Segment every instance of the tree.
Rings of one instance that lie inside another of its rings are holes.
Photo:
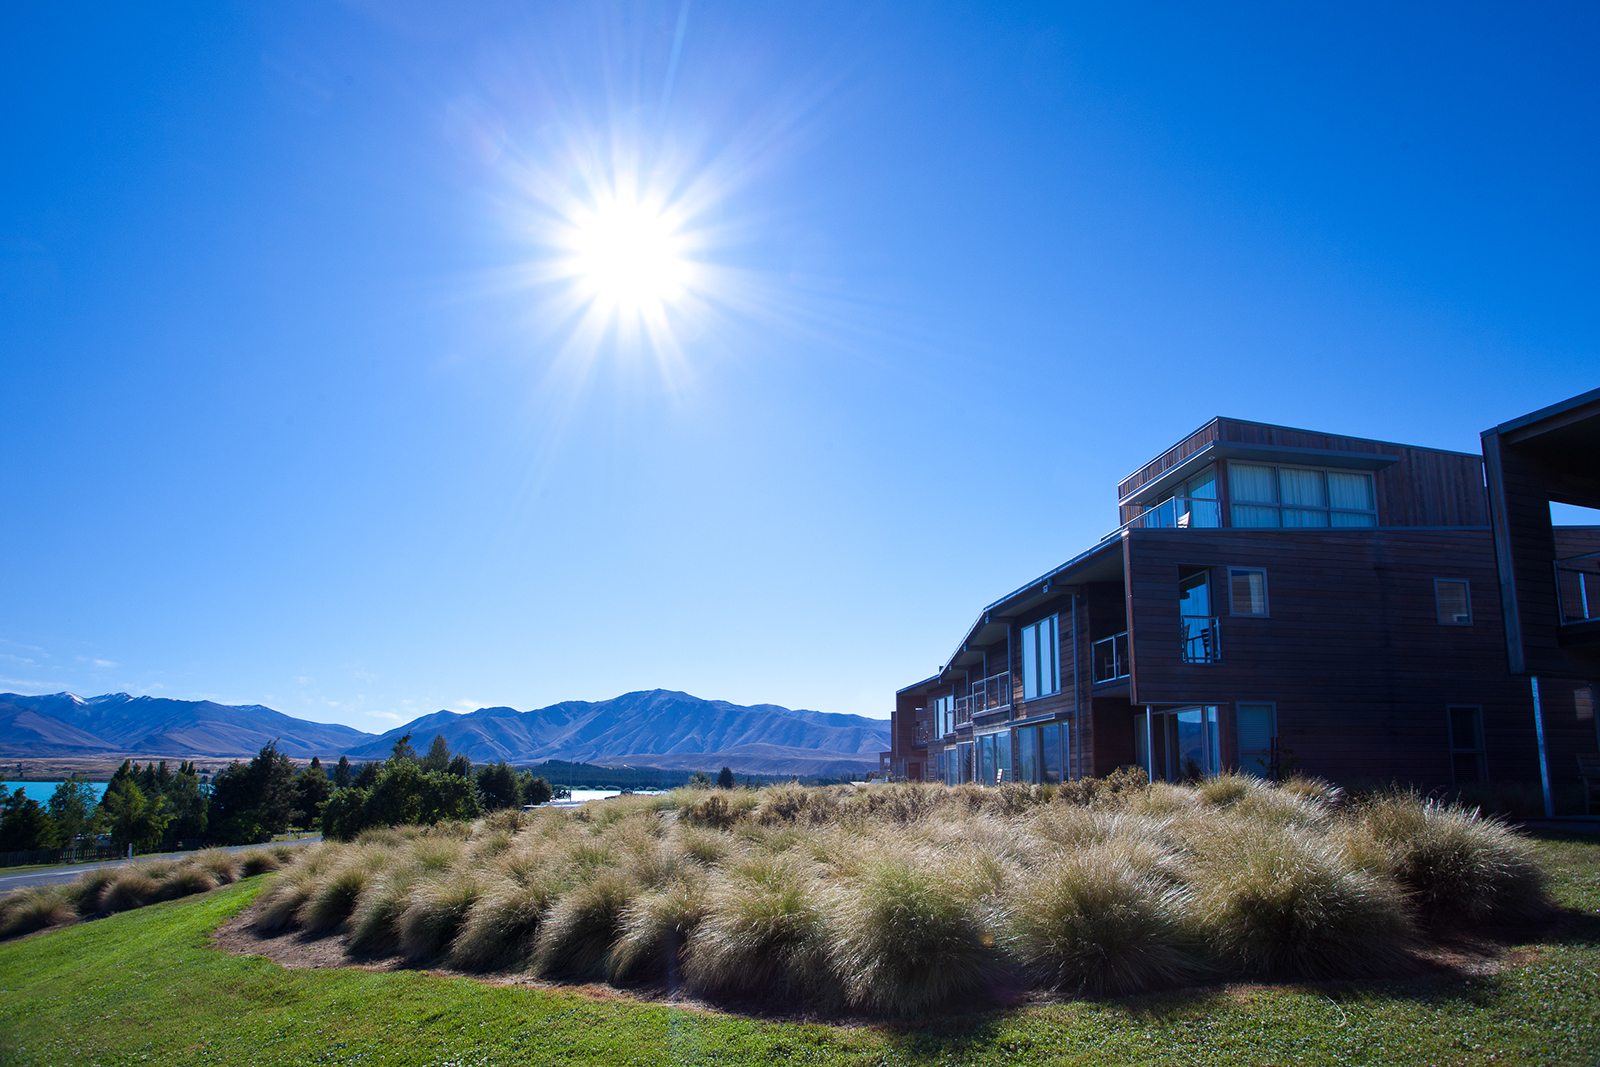
[[[422,770],[426,773],[441,772],[448,771],[452,756],[448,742],[441,734],[437,734],[430,744],[427,754],[420,761]]]
[[[341,755],[335,769],[333,780],[334,787],[340,789],[347,788],[352,784],[353,774],[350,762],[346,755]]]
[[[377,777],[383,766],[382,761],[367,761],[360,766],[353,779],[352,786],[356,788],[369,789],[376,784]]]
[[[246,844],[264,841],[288,828],[295,811],[294,777],[295,769],[291,760],[276,748],[276,742],[268,742],[247,765],[235,760],[212,780],[212,834],[226,844]]]
[[[689,787],[694,788],[710,788],[713,784],[711,779],[704,772],[696,771],[691,774],[688,783]]]
[[[516,807],[521,803],[521,792],[515,771],[506,762],[502,761],[481,767],[476,772],[475,779],[483,808],[487,811],[493,811]]]
[[[162,835],[172,816],[164,810],[164,805],[160,796],[150,800],[131,775],[118,782],[112,782],[101,802],[109,816],[112,839],[120,847],[133,846],[136,850],[153,851],[160,843]]]
[[[410,743],[412,734],[408,732],[394,742],[390,760],[404,760],[417,761],[417,754]]]
[[[313,759],[312,763],[295,775],[293,780],[294,806],[293,822],[295,826],[309,829],[318,826],[322,808],[334,790],[318,760]]]
[[[13,794],[0,785],[0,793],[6,796],[0,811],[0,852],[41,850],[55,847],[58,840],[56,828],[42,805],[27,797],[25,790],[19,786]]]
[[[61,847],[72,848],[82,838],[94,834],[98,820],[97,803],[93,788],[86,776],[80,772],[74,772],[64,781],[58,784],[48,803],[49,815],[56,828]]]
[[[553,789],[549,782],[542,776],[534,776],[531,771],[525,771],[519,778],[522,804],[527,805],[541,805],[547,803],[553,796]]]
[[[736,782],[730,767],[724,766],[719,773],[717,780],[717,787],[729,790],[734,789]]]
[[[325,836],[334,839],[347,840],[369,828],[470,819],[479,813],[474,788],[467,778],[444,771],[425,772],[415,760],[390,760],[384,766],[370,789],[356,788],[336,790],[323,809],[322,826]]]
[[[192,762],[181,763],[178,772],[171,776],[162,796],[166,809],[172,816],[172,821],[166,829],[164,844],[175,848],[179,841],[198,841],[206,836],[209,820],[209,797],[200,787],[198,772]]]

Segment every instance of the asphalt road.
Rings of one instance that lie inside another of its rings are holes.
[[[16,889],[74,881],[82,873],[101,868],[157,860],[168,860],[179,859],[197,854],[193,852],[182,852],[137,856],[131,860],[124,859],[94,862],[8,875],[0,875],[0,895]],[[295,846],[320,841],[322,837],[318,835],[294,841],[274,843]],[[241,852],[267,846],[255,845],[225,847],[219,850],[226,852]]]

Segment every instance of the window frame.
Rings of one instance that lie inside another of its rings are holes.
[[[1473,625],[1473,611],[1471,595],[1470,580],[1463,578],[1446,578],[1434,577],[1433,583],[1435,606],[1435,615],[1437,624],[1443,626],[1465,626],[1469,627]],[[1442,610],[1442,602],[1439,592],[1441,583],[1458,584],[1465,588],[1465,600],[1467,609],[1465,621],[1454,619],[1447,620]]]
[[[1243,529],[1280,529],[1303,530],[1328,529],[1374,529],[1380,526],[1376,480],[1373,472],[1339,467],[1323,467],[1289,463],[1264,462],[1248,459],[1229,459],[1227,471],[1228,494],[1227,499],[1228,527]],[[1367,480],[1373,507],[1368,509],[1334,508],[1327,479],[1330,473],[1363,475]],[[1283,501],[1282,470],[1314,472],[1321,474],[1323,505],[1288,504]],[[1273,501],[1259,501],[1242,498],[1234,495],[1233,470],[1235,466],[1266,468],[1272,471]],[[1278,521],[1272,525],[1241,525],[1234,521],[1235,510],[1241,507],[1273,510]],[[1319,526],[1286,525],[1283,521],[1284,510],[1320,512],[1326,519],[1326,524]],[[1334,515],[1371,516],[1371,525],[1338,525],[1333,522]]]
[[[1228,566],[1226,569],[1229,593],[1230,616],[1253,618],[1261,618],[1270,617],[1270,598],[1267,571],[1265,567],[1241,566]],[[1234,587],[1234,575],[1239,574],[1252,574],[1258,572],[1261,576],[1262,602],[1262,611],[1240,611]]]
[[[1471,704],[1450,704],[1445,707],[1446,728],[1453,785],[1459,788],[1464,785],[1488,785],[1487,761],[1486,756],[1487,746],[1481,705]],[[1477,744],[1475,748],[1458,747],[1455,735],[1454,713],[1459,710],[1470,710],[1475,716]],[[1460,782],[1456,770],[1458,757],[1470,755],[1476,757],[1477,771],[1477,782]]]
[[[1061,662],[1060,647],[1061,639],[1060,616],[1058,611],[1019,627],[1020,672],[1022,676],[1022,697],[1023,701],[1043,699],[1061,694]],[[1042,677],[1037,692],[1030,691],[1029,664],[1039,673],[1042,665],[1040,654],[1046,647],[1039,639],[1040,629],[1047,626],[1050,639],[1048,645],[1051,689],[1044,689]],[[1030,648],[1030,632],[1033,636]]]

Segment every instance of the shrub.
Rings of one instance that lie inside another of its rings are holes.
[[[481,894],[481,884],[472,876],[458,871],[444,877],[421,881],[414,886],[397,923],[399,943],[408,960],[417,963],[430,961],[443,954],[460,931],[468,912]]]
[[[709,909],[691,937],[685,975],[693,987],[708,992],[827,999],[837,991],[828,964],[828,933],[816,888],[798,865],[782,856],[763,856],[745,863],[741,870],[721,880],[712,893]]]
[[[539,933],[534,955],[534,968],[540,974],[595,981],[604,977],[609,951],[618,934],[623,912],[638,892],[637,884],[617,870],[602,870],[570,889],[550,910]]]
[[[681,968],[685,946],[707,912],[708,903],[703,876],[679,877],[659,891],[638,896],[625,907],[620,917],[617,937],[607,959],[607,978],[614,983],[623,983],[663,975],[675,986]]]
[[[1092,993],[1120,993],[1190,980],[1200,971],[1182,923],[1186,894],[1150,872],[1148,860],[1129,842],[1116,842],[1063,853],[1034,874],[1013,905],[1011,945],[1034,979],[1049,988]]]
[[[1388,873],[1403,886],[1425,917],[1432,920],[1451,919],[1475,922],[1530,920],[1540,917],[1548,909],[1544,875],[1533,859],[1531,844],[1502,822],[1456,806],[1439,805],[1409,792],[1378,797],[1359,808],[1356,824],[1345,836],[1352,849],[1368,866]]]
[[[1198,929],[1219,957],[1253,973],[1276,977],[1330,978],[1367,976],[1392,972],[1403,967],[1411,930],[1405,905],[1393,884],[1359,868],[1338,845],[1291,827],[1249,824],[1219,828],[1204,845],[1195,867],[1193,916]]]
[[[919,1015],[956,997],[981,998],[992,988],[1002,972],[995,939],[975,893],[932,869],[893,852],[872,861],[860,879],[846,889],[837,909],[838,935],[832,961],[852,1001],[870,1010],[904,1016]]]
[[[682,812],[682,816],[689,825],[720,829],[726,829],[738,821],[741,815],[722,793],[710,793],[697,800]]]

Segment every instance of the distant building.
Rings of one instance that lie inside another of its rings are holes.
[[[1300,772],[1345,782],[1408,781],[1427,787],[1497,782],[1577,783],[1577,755],[1600,751],[1590,682],[1600,674],[1600,527],[1552,527],[1549,501],[1600,507],[1600,395],[1600,389],[1484,432],[1481,457],[1217,417],[1136,471],[1118,485],[1121,526],[1074,558],[983,608],[938,672],[897,692],[884,768],[895,777],[951,782],[1056,781],[1141,765],[1156,779],[1179,780],[1232,769],[1261,774]]]

